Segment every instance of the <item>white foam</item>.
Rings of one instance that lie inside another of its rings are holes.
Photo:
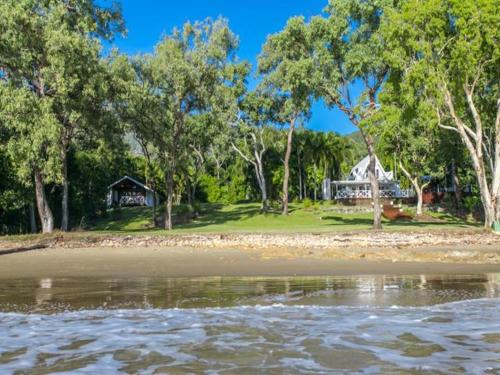
[[[0,353],[12,352],[24,347],[27,351],[6,363],[0,364],[0,374],[10,373],[16,370],[28,370],[37,367],[37,356],[42,353],[54,353],[54,357],[46,360],[44,365],[51,366],[59,360],[96,355],[96,359],[77,370],[81,373],[114,373],[118,373],[124,362],[112,357],[117,350],[139,349],[141,358],[152,352],[176,359],[170,366],[184,366],[205,361],[207,368],[227,367],[227,361],[210,352],[238,353],[242,350],[255,355],[254,367],[265,366],[262,358],[274,358],[274,353],[283,350],[296,354],[278,359],[284,371],[298,371],[302,369],[329,370],[316,361],[317,353],[303,345],[306,340],[317,340],[323,348],[334,350],[339,346],[376,355],[382,361],[391,363],[397,368],[421,368],[424,364],[430,370],[446,370],[461,365],[470,373],[481,372],[491,366],[498,344],[485,342],[483,334],[500,333],[500,299],[482,299],[480,300],[455,302],[431,307],[404,307],[392,308],[333,306],[290,306],[279,304],[268,306],[247,306],[228,308],[189,309],[95,310],[68,312],[51,315],[0,313],[0,330],[2,334]],[[410,333],[426,343],[416,345],[439,345],[443,350],[425,358],[411,357],[404,353],[405,340],[398,337]],[[93,340],[78,348],[63,348],[79,340]],[[450,336],[467,334],[466,345]],[[401,347],[392,349],[382,343],[401,342]],[[160,365],[154,364],[149,368],[143,369],[144,373],[150,373]],[[446,319],[433,322],[427,318],[437,317]],[[451,357],[471,358],[459,361]],[[353,336],[363,338],[362,342],[355,340]]]

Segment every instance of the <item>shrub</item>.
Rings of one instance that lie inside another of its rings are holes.
[[[312,201],[310,198],[305,198],[303,201],[303,206],[305,209],[309,209],[313,206],[313,202]]]
[[[220,202],[223,194],[221,187],[217,178],[209,175],[205,175],[201,177],[200,186],[202,190],[203,190],[206,196],[207,203],[215,203]]]
[[[467,211],[467,213],[472,214],[481,203],[480,198],[476,196],[468,196],[463,199],[463,203]]]

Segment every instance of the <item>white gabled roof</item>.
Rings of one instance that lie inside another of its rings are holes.
[[[149,191],[153,191],[152,189],[140,182],[128,176],[125,176],[123,177],[112,184],[108,186],[108,190],[111,189],[118,184],[125,180],[129,180],[135,184]]]
[[[370,160],[369,156],[366,156],[351,169],[349,176],[349,180],[354,181],[368,181],[367,172]],[[393,181],[393,172],[386,172],[378,159],[375,155],[376,161],[376,169],[378,172],[378,179],[383,181],[384,180]]]

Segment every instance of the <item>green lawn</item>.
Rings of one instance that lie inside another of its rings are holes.
[[[171,233],[234,233],[257,232],[320,232],[366,230],[371,227],[372,219],[372,214],[368,213],[346,214],[333,211],[333,206],[327,204],[306,208],[299,204],[292,204],[290,216],[282,216],[278,210],[264,214],[260,212],[259,204],[250,203],[224,206],[220,205],[202,205],[202,215],[190,223],[177,225]],[[112,218],[113,214],[98,221],[92,232],[117,232],[155,234],[163,234],[168,233],[158,228],[151,228],[151,209],[142,207],[122,209],[118,217]],[[481,223],[463,220],[450,215],[433,213],[432,220],[424,221],[405,221],[401,220],[391,222],[384,219],[384,229],[391,230],[469,229],[481,229]]]

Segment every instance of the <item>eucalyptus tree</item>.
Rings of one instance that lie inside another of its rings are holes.
[[[60,181],[60,155],[58,145],[59,133],[58,122],[50,108],[50,99],[41,99],[28,90],[15,88],[10,82],[0,84],[0,115],[5,126],[10,130],[6,148],[20,181],[27,187],[34,185],[36,203],[43,233],[52,232],[54,227],[54,217],[45,192],[45,183]]]
[[[159,163],[164,170],[164,175],[166,194],[166,208],[165,229],[172,230],[172,210],[175,185],[174,178],[177,173],[182,170],[180,163],[186,160],[186,152],[193,152],[192,127],[196,122],[194,118],[203,114],[210,113],[214,115],[224,113],[230,107],[224,97],[241,88],[242,71],[247,71],[239,64],[235,63],[234,56],[238,43],[237,37],[230,31],[226,20],[220,19],[213,21],[208,18],[205,22],[186,23],[180,31],[176,29],[157,45],[153,54],[140,57],[136,73],[142,83],[141,85],[147,94],[147,102],[141,104],[146,106],[144,110],[137,111],[136,115],[144,115],[146,121],[142,130],[156,149]]]
[[[44,232],[51,232],[55,222],[45,194],[44,185],[49,182],[61,182],[63,186],[62,211],[62,230],[68,230],[68,198],[67,153],[76,132],[83,126],[92,126],[86,114],[92,106],[103,105],[96,97],[101,88],[101,75],[96,72],[100,69],[100,39],[110,39],[116,31],[123,31],[123,26],[119,9],[114,7],[108,9],[100,7],[91,0],[47,0],[43,1],[29,0],[8,0],[0,2],[0,78],[3,82],[4,89],[10,92],[3,107],[19,107],[18,115],[5,123],[16,133],[11,142],[16,155],[15,160],[23,165],[19,167],[25,180],[30,175],[34,175],[37,204]],[[31,107],[24,110],[20,107],[29,103]]]
[[[416,215],[420,217],[423,213],[423,191],[431,183],[433,178],[443,177],[446,166],[446,160],[439,160],[440,152],[440,141],[437,127],[429,125],[432,121],[427,110],[421,106],[413,107],[405,105],[399,101],[400,96],[393,91],[392,102],[388,102],[390,84],[386,84],[385,93],[382,97],[383,109],[377,116],[382,120],[379,149],[386,155],[394,156],[397,161],[397,167],[408,180],[416,192],[417,198]]]
[[[374,131],[370,119],[378,109],[378,93],[386,78],[389,71],[389,67],[382,57],[385,47],[380,34],[380,23],[386,7],[392,6],[393,0],[331,0],[325,10],[327,17],[314,17],[310,25],[314,48],[313,54],[317,73],[321,76],[321,81],[316,87],[316,95],[324,100],[328,106],[337,108],[344,113],[361,134],[369,157],[368,175],[370,181],[374,211],[373,229],[378,229],[382,228],[379,185],[376,173],[376,156]]]
[[[269,203],[264,165],[264,156],[269,146],[272,136],[270,131],[270,126],[273,120],[273,101],[271,97],[257,92],[252,92],[245,96],[240,105],[241,109],[237,120],[233,124],[231,145],[234,151],[244,160],[253,166],[261,195],[262,211],[267,211],[269,208]]]
[[[476,177],[485,214],[485,227],[490,227],[493,221],[500,220],[500,105],[499,82],[500,52],[500,3],[496,1],[478,0],[410,0],[401,4],[401,9],[388,9],[382,26],[382,32],[387,48],[385,59],[390,63],[393,73],[392,77],[401,88],[405,100],[426,102],[438,125],[444,130],[457,133],[467,149]]]
[[[148,65],[149,57],[140,56],[133,58],[113,53],[111,60],[110,68],[114,83],[115,94],[112,104],[117,115],[126,128],[126,132],[131,132],[140,146],[142,153],[146,160],[146,184],[156,191],[163,180],[164,173],[159,171],[161,169],[158,145],[153,140],[158,136],[157,132],[161,124],[161,119],[165,117],[167,108],[163,106],[156,93],[156,89],[151,78],[151,72]],[[157,201],[156,196],[153,200],[153,225],[156,226],[157,218]]]
[[[311,105],[313,89],[316,83],[315,79],[316,75],[313,62],[311,44],[311,33],[303,17],[296,17],[289,20],[284,30],[268,37],[259,58],[258,70],[263,76],[262,88],[276,97],[279,104],[278,117],[280,122],[288,125],[286,149],[283,163],[284,169],[282,200],[282,211],[284,215],[288,214],[290,171],[289,167],[292,150],[294,132],[300,121],[305,120],[309,115]]]

